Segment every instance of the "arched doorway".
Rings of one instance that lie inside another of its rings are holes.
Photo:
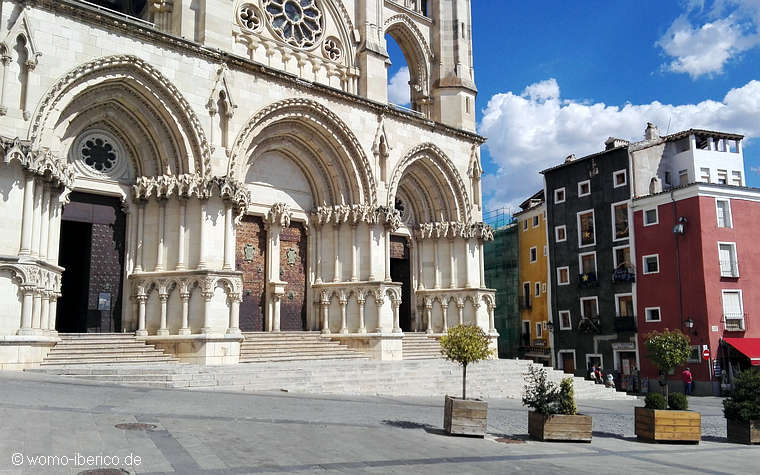
[[[85,193],[75,192],[70,195],[70,202],[63,207],[59,255],[59,264],[65,269],[62,276],[62,297],[58,300],[56,330],[63,333],[120,332],[122,328],[121,315],[123,288],[126,220],[119,199]]]

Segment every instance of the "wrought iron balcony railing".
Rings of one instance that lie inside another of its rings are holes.
[[[614,321],[614,329],[619,332],[622,331],[636,331],[637,327],[637,321],[635,316],[624,315],[626,316],[617,315]]]
[[[733,312],[731,313],[724,313],[724,323],[726,331],[743,331],[747,329],[745,325],[748,318],[748,313]]]
[[[613,282],[630,283],[635,282],[636,271],[634,266],[620,266],[613,271],[612,278]]]

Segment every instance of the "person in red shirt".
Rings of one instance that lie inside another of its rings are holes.
[[[693,377],[689,367],[687,367],[682,373],[682,379],[684,386],[684,394],[688,395],[692,395],[693,385]]]

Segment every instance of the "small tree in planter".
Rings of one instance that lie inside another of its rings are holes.
[[[440,341],[442,355],[447,359],[461,365],[463,370],[462,377],[462,399],[446,396],[445,400],[444,427],[448,434],[484,436],[486,431],[487,413],[487,402],[479,400],[466,400],[466,374],[468,365],[490,358],[494,352],[489,348],[490,341],[488,336],[480,327],[473,325],[458,325],[448,329],[448,334],[443,336]]]
[[[752,370],[740,372],[734,379],[734,390],[732,395],[723,401],[724,409],[724,414],[727,420],[727,430],[728,440],[735,443],[752,444],[760,444],[760,371]]]
[[[572,378],[564,378],[559,385],[547,380],[547,373],[545,369],[537,366],[531,366],[529,372],[522,400],[523,404],[532,409],[529,413],[528,426],[530,436],[537,439],[547,441],[583,441],[590,442],[592,435],[592,420],[591,416],[577,414],[577,408],[574,398],[573,382]]]
[[[635,407],[635,433],[641,439],[653,441],[692,442],[698,443],[701,438],[701,416],[698,412],[688,411],[688,401],[685,395],[677,393],[668,396],[667,380],[665,380],[665,395],[657,393],[648,394],[645,403],[645,407]],[[645,345],[648,357],[656,367],[666,375],[676,367],[686,362],[690,353],[690,342],[688,337],[678,330],[666,330],[662,332],[655,331],[645,335]]]

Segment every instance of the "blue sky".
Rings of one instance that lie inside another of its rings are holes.
[[[579,156],[602,150],[604,140],[610,136],[640,141],[647,121],[655,122],[663,133],[691,128],[707,128],[744,134],[745,167],[749,186],[760,185],[760,0],[650,1],[519,2],[508,0],[472,0],[475,77],[479,92],[477,101],[478,132],[490,138],[482,151],[486,208],[514,206],[541,186],[539,170],[560,162],[572,152]],[[400,51],[389,41],[391,61],[389,96],[398,100],[393,83],[404,83],[399,71],[404,65]]]

